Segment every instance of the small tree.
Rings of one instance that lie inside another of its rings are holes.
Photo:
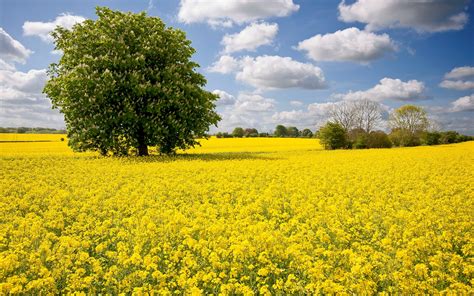
[[[424,132],[426,132],[429,125],[429,121],[426,113],[424,109],[418,106],[410,105],[405,105],[395,110],[390,116],[389,123],[392,129],[391,137],[395,143],[399,143],[400,146],[415,146],[420,144],[421,137]]]
[[[190,60],[195,51],[183,31],[166,26],[158,17],[149,17],[144,13],[124,13],[101,7],[96,10],[98,20],[88,20],[76,25],[70,30],[60,27],[52,32],[57,50],[61,50],[63,54],[59,62],[50,65],[48,74],[50,78],[43,90],[51,100],[54,108],[58,108],[64,115],[69,140],[68,144],[76,151],[95,150],[103,154],[127,154],[130,148],[136,148],[139,156],[148,155],[148,146],[158,146],[160,153],[171,154],[178,148],[185,149],[199,144],[195,138],[204,137],[210,125],[216,125],[220,118],[214,111],[217,96],[205,90],[206,78],[195,70],[199,65]]]
[[[327,149],[337,149],[346,148],[348,143],[347,142],[347,134],[345,129],[341,124],[331,122],[327,122],[324,126],[320,128],[319,133],[321,144]]]
[[[254,128],[246,128],[244,131],[244,136],[247,137],[258,137],[259,133],[258,135],[258,130]]]
[[[305,128],[307,129],[303,129],[302,133],[301,131],[301,136],[305,138],[312,138],[313,136],[313,132],[309,129]]]
[[[287,135],[287,130],[285,126],[281,125],[277,125],[275,129],[274,134],[277,137],[286,137]]]
[[[244,136],[244,132],[243,128],[239,127],[237,127],[233,130],[232,135],[233,137],[242,138]]]
[[[287,136],[290,137],[298,137],[299,135],[299,131],[296,127],[292,126],[287,128]]]

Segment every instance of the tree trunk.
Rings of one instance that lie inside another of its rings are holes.
[[[140,127],[139,131],[138,132],[138,156],[147,156],[149,155],[148,151],[148,147],[145,140],[145,133],[143,127]]]
[[[148,148],[146,144],[140,144],[138,148],[138,156],[146,156],[150,155],[148,153]]]

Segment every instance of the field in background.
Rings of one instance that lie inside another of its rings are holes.
[[[1,189],[0,213],[0,293],[26,293],[31,294],[82,291],[90,294],[155,291],[163,295],[178,290],[191,293],[256,294],[334,293],[339,292],[366,294],[384,291],[397,294],[432,293],[439,291],[454,291],[460,294],[472,293],[474,242],[474,142],[426,147],[362,150],[324,151],[315,139],[213,139],[202,142],[203,146],[174,157],[101,158],[94,153],[75,154],[70,151],[66,142],[36,142],[0,143]]]

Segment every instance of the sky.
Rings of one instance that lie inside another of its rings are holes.
[[[211,132],[232,131],[234,127],[253,127],[262,132],[270,132],[278,124],[314,130],[328,120],[328,109],[345,101],[367,99],[379,102],[384,110],[384,119],[393,110],[405,104],[422,105],[439,128],[474,135],[474,49],[473,0],[426,0],[422,1],[402,0],[364,0],[350,1],[328,0],[121,0],[41,0],[0,0],[0,126],[8,127],[26,126],[64,128],[63,118],[59,111],[52,109],[50,101],[42,92],[47,76],[48,65],[59,60],[62,54],[54,49],[54,43],[48,33],[58,25],[68,28],[87,19],[96,19],[95,10],[96,6],[106,6],[115,10],[137,12],[146,11],[149,16],[159,17],[169,26],[183,30],[196,50],[193,60],[201,66],[198,70],[207,80],[206,89],[219,95],[216,109],[222,118],[217,127],[212,127]],[[379,128],[386,129],[387,125],[383,121]]]

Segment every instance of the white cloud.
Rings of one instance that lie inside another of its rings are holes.
[[[11,68],[12,66],[7,64],[12,62],[25,63],[26,60],[33,51],[27,49],[18,41],[14,39],[2,28],[0,28],[0,63],[4,69]]]
[[[295,126],[301,129],[306,128],[314,129],[319,127],[329,120],[330,115],[330,110],[341,102],[326,102],[324,103],[312,103],[307,106],[306,110],[301,109],[297,110],[285,111],[277,112],[272,115],[272,118],[275,124],[282,124],[286,126],[291,125]]]
[[[20,91],[28,93],[41,93],[44,86],[47,80],[47,75],[45,69],[37,70],[34,69],[27,72],[13,71],[0,71],[0,85]]]
[[[247,57],[241,60],[241,70],[237,73],[236,78],[240,81],[259,89],[275,89],[292,88],[315,89],[321,89],[326,87],[324,74],[320,68],[308,63],[304,63],[298,62],[289,57],[269,56],[264,55],[255,58]]]
[[[364,91],[350,91],[344,94],[338,94],[334,95],[334,98],[344,100],[350,100],[367,99],[381,102],[386,100],[403,101],[414,101],[424,99],[426,99],[424,83],[416,80],[411,80],[404,82],[399,79],[383,78],[376,86]]]
[[[235,110],[241,112],[267,112],[275,110],[275,104],[276,104],[275,100],[270,98],[266,98],[258,94],[240,93],[235,103]]]
[[[252,127],[256,128],[260,131],[268,131],[275,125],[271,117],[276,108],[276,101],[271,98],[267,98],[257,94],[240,92],[232,105],[226,105],[224,109],[218,112],[222,118],[218,125],[219,126],[216,130],[226,131],[231,132],[236,126],[247,127]]]
[[[354,27],[343,30],[339,30],[333,33],[329,33],[324,35],[319,34],[298,43],[297,49],[301,51],[306,51],[309,57],[316,61],[351,61],[355,62],[366,63],[372,60],[380,58],[387,53],[397,50],[397,47],[387,34],[378,35],[370,32],[358,30],[360,29]]]
[[[474,67],[466,66],[462,66],[464,67],[458,67],[454,68],[449,72],[445,74],[444,78],[447,79],[456,79],[469,78],[474,77]]]
[[[8,63],[1,59],[0,60],[0,70],[6,70],[11,71],[15,70],[15,68],[13,64]]]
[[[474,89],[474,81],[469,81],[455,80],[457,81],[449,80],[445,80],[440,83],[440,87],[447,88],[447,89],[462,90]]]
[[[226,74],[234,72],[238,70],[240,66],[239,61],[231,56],[225,55],[224,55],[219,58],[219,60],[214,63],[208,69],[209,72],[218,72],[216,73]]]
[[[451,103],[452,107],[450,111],[455,112],[467,111],[474,112],[474,94],[470,94],[472,95],[465,96],[458,99]]]
[[[179,21],[189,24],[192,23],[206,22],[212,26],[231,26],[235,23],[240,24],[262,19],[273,17],[282,17],[287,16],[299,9],[299,5],[294,4],[292,0],[272,0],[270,4],[266,1],[232,0],[221,1],[197,0],[181,0],[178,16]]]
[[[305,104],[301,101],[297,100],[290,100],[290,102],[289,102],[291,106],[296,107],[300,107],[304,105]]]
[[[218,95],[219,97],[219,98],[216,103],[217,106],[233,105],[235,102],[235,97],[230,94],[222,90],[215,89],[212,93]]]
[[[442,81],[439,86],[445,88],[459,90],[463,90],[474,89],[474,80],[466,81],[460,79],[474,78],[474,67],[466,66],[458,67],[453,69],[444,76],[445,80]]]
[[[36,22],[26,21],[23,25],[23,32],[25,36],[36,36],[40,37],[43,41],[48,42],[52,42],[53,40],[52,35],[51,37],[50,32],[54,30],[58,25],[67,29],[71,29],[76,23],[84,22],[85,18],[81,16],[71,15],[66,13],[58,16],[54,21],[46,22]]]
[[[0,71],[0,126],[39,126],[60,128],[64,127],[63,117],[58,110],[52,110],[50,102],[42,92],[42,90],[47,79],[46,70],[43,69],[39,70],[32,70],[27,72],[23,72],[12,70],[4,70]]]
[[[407,0],[359,0],[352,4],[346,5],[344,0],[339,5],[339,19],[346,22],[357,22],[366,23],[369,30],[377,30],[385,28],[412,28],[419,32],[438,32],[462,29],[468,20],[468,15],[465,10],[469,0],[452,0],[448,1],[432,0],[415,1]]]
[[[278,25],[274,23],[271,24],[267,23],[252,23],[240,32],[235,34],[226,34],[222,39],[221,43],[224,47],[224,53],[230,53],[245,50],[251,51],[255,51],[259,47],[265,45],[271,44],[276,35],[278,31]]]

